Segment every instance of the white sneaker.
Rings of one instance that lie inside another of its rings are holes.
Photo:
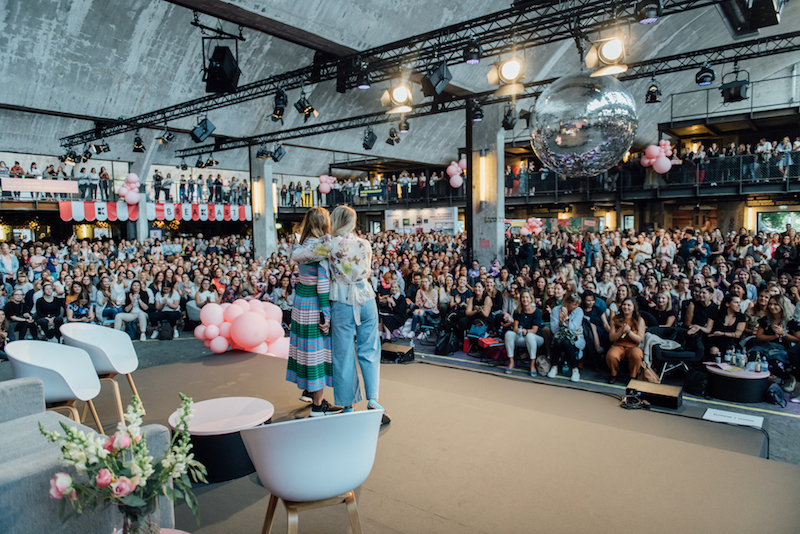
[[[139,339],[140,341],[144,341],[148,338],[146,338],[146,334],[143,332],[142,332]]]
[[[159,333],[158,329],[156,329],[152,332],[151,337],[151,339],[155,339],[158,337]]]
[[[553,365],[550,369],[546,376],[549,378],[555,378],[557,374],[557,369],[555,365]]]
[[[570,379],[571,382],[579,382],[580,380],[580,373],[578,369],[579,368],[573,368],[572,371]]]
[[[177,329],[176,328],[173,332],[173,338],[177,338],[179,337],[179,333]]]

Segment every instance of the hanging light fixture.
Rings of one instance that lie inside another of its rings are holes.
[[[282,119],[285,109],[288,104],[288,97],[285,91],[282,87],[279,87],[276,92],[274,99],[274,109],[271,118],[272,122],[276,122],[280,120],[283,125],[283,119]]]
[[[368,69],[368,63],[362,62],[360,65],[360,69],[357,78],[357,88],[363,90],[370,89],[371,86],[370,81],[370,73]]]
[[[654,76],[651,81],[647,90],[646,97],[646,104],[651,104],[660,102],[661,91],[658,83]]]
[[[482,56],[482,51],[481,47],[479,43],[474,36],[470,41],[465,47],[463,53],[464,63],[471,65],[479,64]]]
[[[511,57],[493,66],[487,75],[488,82],[493,85],[499,85],[500,87],[494,94],[494,96],[506,96],[524,93],[525,87],[518,81],[524,78],[523,67],[523,62],[514,52]]]
[[[381,97],[381,102],[382,106],[391,108],[385,113],[407,113],[412,111],[411,104],[413,100],[412,89],[410,83],[401,76],[392,87],[384,91]]]
[[[483,120],[484,114],[481,106],[479,102],[476,100],[472,102],[472,118],[473,122],[480,122]]]
[[[403,117],[401,117],[399,125],[399,131],[402,133],[407,133],[409,130],[409,122],[407,118]]]
[[[146,150],[143,143],[142,139],[139,134],[139,130],[136,130],[134,138],[133,149],[133,153],[144,153]]]
[[[662,14],[663,8],[661,0],[642,0],[636,4],[636,16],[639,24],[646,25],[655,23]]]
[[[306,122],[313,113],[314,118],[319,116],[319,114],[314,108],[306,97],[305,92],[301,90],[301,94],[300,98],[294,105],[295,109],[304,117],[304,122]]]
[[[708,64],[700,68],[695,77],[697,85],[702,86],[707,86],[711,84],[715,79],[715,73],[709,64]]]

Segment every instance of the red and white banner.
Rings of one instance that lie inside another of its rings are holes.
[[[63,221],[119,221],[138,220],[139,205],[129,205],[124,202],[93,202],[71,201],[60,201],[59,206],[60,216]]]
[[[186,204],[164,203],[147,203],[147,214],[148,220],[170,221],[174,220],[193,221],[252,221],[252,206],[223,205],[215,204]]]

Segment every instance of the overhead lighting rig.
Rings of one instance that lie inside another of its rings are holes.
[[[304,122],[307,122],[310,116],[318,117],[319,113],[311,104],[307,98],[305,93],[302,89],[300,98],[294,105],[294,106],[298,113],[304,117]]]
[[[501,86],[494,93],[495,97],[515,95],[523,93],[525,89],[524,85],[519,80],[524,79],[523,62],[514,52],[511,57],[492,66],[487,76],[489,84]]]
[[[111,151],[109,146],[104,140],[100,143],[94,143],[89,145],[89,149],[95,154],[99,154]]]
[[[704,65],[706,66],[701,67],[699,71],[696,73],[695,80],[698,86],[707,86],[714,82],[715,78],[715,73],[709,64]]]
[[[654,76],[651,80],[646,93],[646,97],[645,101],[647,105],[648,104],[659,103],[661,94],[660,87]]]
[[[750,84],[748,71],[739,71],[738,62],[734,64],[734,70],[722,76],[723,83],[720,88],[724,103],[733,103],[742,101],[748,99],[747,92]],[[739,80],[739,73],[742,72],[747,76],[745,80]],[[733,81],[725,82],[725,78],[733,75],[735,79]]]
[[[137,130],[134,136],[133,149],[132,151],[135,153],[144,153],[146,150],[143,142],[138,130]]]
[[[288,104],[288,97],[285,91],[282,87],[278,87],[274,97],[274,109],[270,119],[274,122],[281,121],[281,124],[283,124],[283,117],[285,109]]]
[[[401,142],[401,140],[396,129],[393,127],[391,127],[389,132],[389,136],[386,141],[386,143],[392,146]]]
[[[374,146],[374,145],[377,140],[377,135],[373,131],[371,127],[368,127],[365,132],[363,140],[362,145],[365,150],[371,150]]]
[[[381,97],[381,105],[384,107],[390,107],[386,114],[399,113],[407,113],[412,110],[411,106],[413,99],[411,84],[407,80],[403,78],[401,73],[401,77],[396,80],[395,84],[384,92]]]

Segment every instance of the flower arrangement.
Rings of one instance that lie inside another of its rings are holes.
[[[190,478],[196,482],[205,482],[206,467],[194,459],[188,429],[188,422],[193,415],[191,398],[179,393],[181,401],[176,428],[165,456],[158,462],[150,455],[140,428],[144,411],[138,397],[134,396],[125,415],[125,421],[118,424],[116,433],[111,436],[89,435],[61,422],[64,434],[48,431],[40,424],[40,431],[50,442],[59,442],[65,466],[74,466],[79,477],[86,477],[81,483],[66,473],[58,472],[50,482],[50,497],[61,500],[59,511],[62,521],[99,506],[117,505],[124,518],[122,531],[126,534],[159,532],[159,527],[152,524],[148,516],[155,515],[157,499],[161,494],[172,500],[183,498],[197,518],[197,501],[192,491]],[[67,502],[72,506],[72,513],[65,514]]]

